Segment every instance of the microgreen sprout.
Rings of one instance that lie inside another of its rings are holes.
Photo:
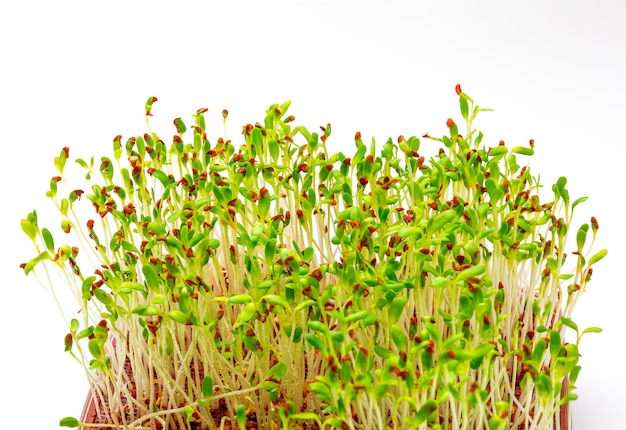
[[[152,132],[126,139],[114,137],[112,155],[74,160],[84,170],[85,182],[77,186],[66,179],[70,149],[61,149],[47,194],[61,215],[58,233],[41,225],[35,210],[20,225],[36,247],[36,256],[22,266],[26,274],[44,275],[52,293],[69,287],[76,303],[58,303],[63,310],[77,308],[64,340],[65,350],[85,367],[99,416],[93,427],[128,429],[309,428],[370,429],[560,429],[569,423],[556,418],[574,395],[581,336],[598,328],[580,330],[572,318],[572,310],[606,251],[591,252],[599,225],[595,218],[577,229],[574,247],[568,240],[575,207],[586,199],[570,200],[565,177],[556,181],[548,198],[537,178],[521,161],[534,154],[534,143],[509,147],[503,142],[488,145],[472,124],[482,109],[457,86],[464,136],[453,118],[445,122],[450,133],[440,138],[410,136],[367,145],[357,131],[352,154],[330,151],[331,124],[315,132],[295,123],[287,112],[290,102],[270,106],[262,122],[244,126],[239,146],[222,137],[211,143],[207,136],[205,109],[197,110],[189,127],[180,117],[174,120],[175,133],[169,144]],[[419,153],[422,145],[440,150],[428,159]],[[63,418],[61,425],[72,427],[87,425],[74,418]],[[153,113],[154,96],[145,105],[146,122]],[[576,342],[565,341],[568,328]],[[223,110],[224,130],[229,112]]]

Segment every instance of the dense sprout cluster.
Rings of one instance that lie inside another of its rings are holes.
[[[585,199],[570,201],[563,177],[552,188],[554,198],[546,203],[539,198],[540,183],[518,159],[533,155],[533,144],[509,148],[502,142],[488,148],[471,124],[481,109],[457,86],[461,115],[468,131],[462,136],[454,120],[447,120],[448,136],[421,139],[441,147],[429,160],[419,153],[422,142],[415,136],[366,145],[357,132],[354,153],[329,152],[330,124],[315,132],[293,125],[294,117],[286,114],[289,102],[269,107],[263,122],[244,126],[240,146],[222,138],[211,144],[206,134],[205,109],[198,110],[189,129],[179,117],[174,122],[176,133],[168,145],[153,131],[125,140],[115,137],[112,157],[75,161],[85,169],[88,188],[77,189],[63,179],[70,149],[64,148],[54,162],[60,174],[52,179],[48,195],[60,211],[64,244],[57,247],[52,232],[39,224],[35,210],[22,221],[22,228],[37,246],[37,256],[23,266],[25,271],[59,269],[81,308],[65,339],[66,350],[87,368],[101,421],[119,428],[215,429],[220,428],[298,428],[539,429],[562,428],[559,411],[570,399],[578,371],[578,344],[582,333],[570,317],[574,306],[592,274],[591,266],[606,254],[605,249],[589,257],[588,230],[595,237],[599,225],[595,219],[577,229],[573,270],[565,270],[566,242],[574,207]],[[563,337],[566,326],[576,332],[576,343],[567,343]],[[93,216],[84,220],[78,206],[92,206]],[[76,427],[78,420],[67,417],[62,424]],[[156,97],[146,103],[147,119]]]

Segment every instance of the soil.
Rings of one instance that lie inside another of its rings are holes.
[[[99,423],[106,423],[104,409],[103,407],[98,405],[97,399],[93,397],[91,391],[88,395],[81,417],[81,421],[92,424]],[[218,408],[210,411],[215,423],[221,422],[222,418],[228,415],[228,406],[223,400],[219,402]],[[246,429],[259,429],[256,420],[256,416],[252,415],[248,417],[248,421],[246,425]],[[102,430],[98,428],[86,426],[88,427],[82,427],[82,430]],[[194,430],[200,430],[200,427],[191,423],[190,429]],[[231,430],[231,425],[226,425],[223,430]]]
[[[106,424],[106,410],[109,406],[101,403],[90,390],[87,397],[80,420],[82,422],[93,424]],[[227,417],[229,414],[228,404],[222,399],[220,399],[218,406],[210,411],[210,413],[216,426],[219,427],[223,417]],[[560,409],[560,415],[554,418],[555,422],[560,419],[560,430],[573,430],[568,426],[570,410],[569,403]],[[246,429],[259,429],[255,412],[251,412],[247,418]],[[297,430],[319,430],[317,425],[315,423],[295,428]],[[125,370],[130,377],[131,383],[134,383],[130,362],[127,360],[125,364]],[[188,430],[202,430],[199,424],[192,422]],[[567,392],[568,380],[566,378],[561,395],[564,396]],[[222,430],[233,430],[234,428],[229,424],[230,420],[228,420]],[[128,415],[124,418],[129,422],[135,421],[138,417]],[[99,428],[87,426],[80,430],[100,430]],[[525,430],[526,425],[522,424],[516,430]],[[521,390],[517,389],[515,395],[517,396],[521,395]],[[203,369],[199,369],[200,376],[204,375]],[[162,430],[160,427],[154,430]],[[169,429],[172,430],[180,430],[178,429]],[[276,429],[280,428],[276,425]]]
[[[102,420],[105,415],[102,405],[99,406],[97,401],[90,392],[87,397],[81,417],[81,422],[92,423],[105,423]],[[216,424],[221,422],[222,418],[228,415],[228,408],[225,401],[221,400],[217,409],[211,410],[211,414]],[[560,426],[561,430],[573,430],[568,426],[569,408],[569,403],[560,409],[560,417],[555,417],[555,421],[560,418]],[[255,414],[251,414],[246,425],[246,429],[258,429],[258,425]],[[96,428],[87,426],[82,428],[82,430],[100,430]],[[312,427],[302,427],[302,430],[316,430],[317,426]],[[195,426],[191,423],[191,430],[199,430],[199,427]],[[231,430],[231,425],[226,425],[223,430]],[[521,425],[517,430],[524,430],[526,425]],[[565,388],[562,393],[565,394]]]

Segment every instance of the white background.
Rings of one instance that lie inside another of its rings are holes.
[[[27,238],[20,232],[19,221],[31,209],[47,207],[45,192],[50,177],[56,174],[51,160],[67,145],[75,156],[108,154],[113,136],[144,134],[143,107],[148,96],[157,96],[152,125],[164,138],[174,133],[173,117],[189,119],[198,108],[207,107],[213,136],[221,135],[221,109],[229,109],[228,137],[238,140],[241,125],[262,120],[268,105],[292,99],[291,113],[310,130],[330,122],[334,130],[328,144],[349,148],[355,131],[383,140],[392,135],[443,135],[447,117],[459,118],[457,97],[453,89],[457,83],[482,106],[495,108],[476,122],[493,146],[501,139],[513,146],[536,140],[532,168],[548,186],[561,175],[568,176],[570,195],[591,197],[579,212],[579,223],[595,215],[601,224],[597,248],[609,248],[611,254],[598,265],[588,291],[579,304],[575,317],[580,326],[602,326],[605,332],[584,338],[582,345],[582,372],[573,409],[576,430],[624,429],[626,375],[623,356],[626,288],[623,274],[625,233],[621,225],[625,208],[624,156],[626,113],[626,3],[603,1],[500,2],[496,1],[276,2],[188,2],[60,0],[56,1],[0,0],[0,178],[1,182],[0,289],[0,428],[55,429],[60,417],[80,414],[87,390],[82,371],[62,350],[66,327],[55,306],[31,277],[25,278],[17,267],[33,254]]]

